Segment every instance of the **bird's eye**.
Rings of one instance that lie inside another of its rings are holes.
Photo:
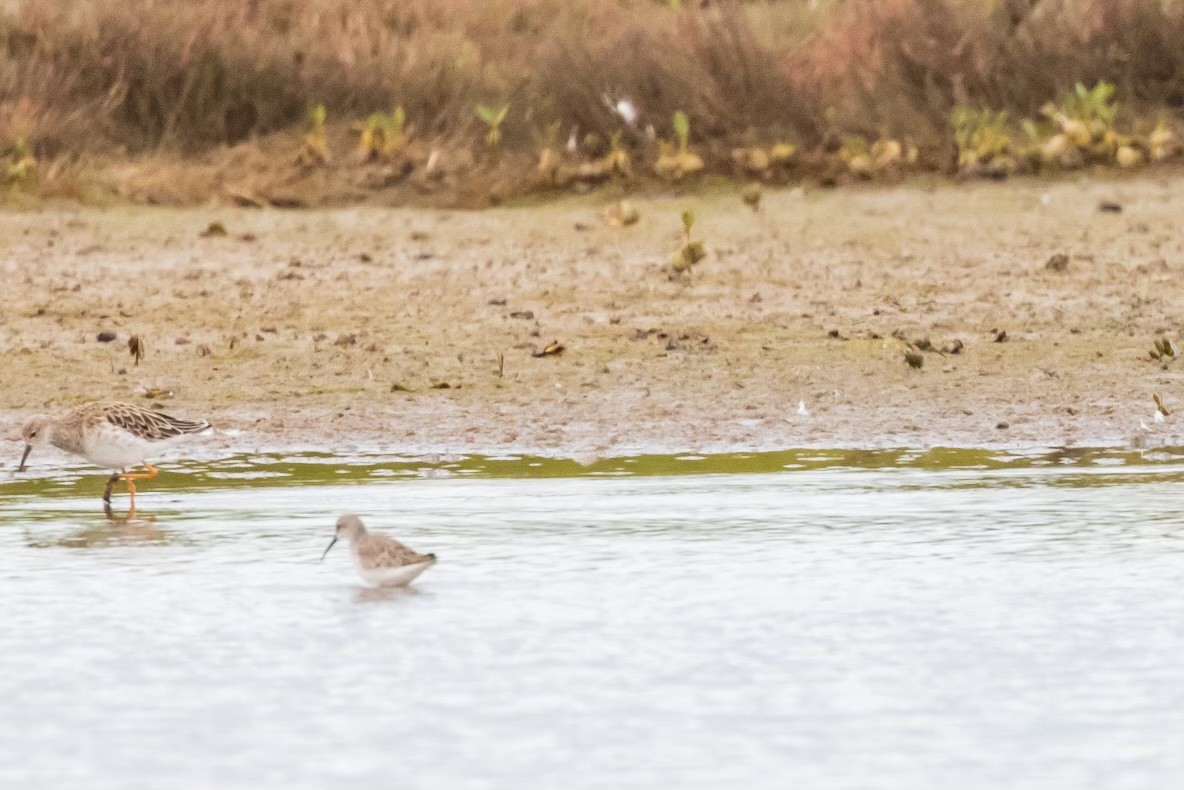
[[[38,432],[39,431],[35,430],[30,433],[30,438],[35,438],[38,434]]]

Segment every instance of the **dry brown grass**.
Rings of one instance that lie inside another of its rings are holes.
[[[344,5],[318,0],[86,0],[20,0],[0,16],[0,154],[23,138],[41,160],[199,153],[299,127],[311,105],[325,104],[332,122],[343,124],[402,104],[421,157],[431,148],[463,152],[452,158],[506,180],[506,159],[484,156],[476,104],[511,105],[501,144],[514,162],[529,162],[555,128],[606,138],[620,130],[638,159],[653,156],[645,126],[668,139],[674,110],[685,110],[692,120],[692,142],[705,154],[709,169],[727,170],[731,147],[791,140],[808,149],[835,149],[843,135],[890,136],[920,144],[924,166],[943,168],[951,152],[949,113],[957,105],[989,106],[1024,117],[1077,82],[1114,82],[1127,113],[1175,116],[1184,100],[1184,4],[1179,0],[835,0],[812,12],[803,2],[689,4],[678,13],[650,0],[603,2],[599,0],[360,0]],[[604,97],[632,99],[643,112],[639,124],[630,129],[612,112]]]

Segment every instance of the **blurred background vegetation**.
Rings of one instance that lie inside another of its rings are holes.
[[[243,202],[335,202],[389,192],[391,200],[483,205],[516,195],[633,179],[674,182],[706,171],[757,180],[888,178],[915,169],[978,177],[1101,164],[1134,168],[1176,155],[1175,131],[1184,101],[1184,0],[767,0],[763,2],[616,0],[210,0],[10,0],[0,5],[0,160],[8,190],[85,197],[87,182],[117,195],[156,202],[189,202],[225,194]]]

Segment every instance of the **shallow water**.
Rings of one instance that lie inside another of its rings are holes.
[[[313,456],[255,456],[175,466],[142,488],[136,520],[107,519],[97,505],[104,478],[78,468],[40,469],[41,478],[0,479],[0,701],[0,787],[473,787],[1145,788],[1174,786],[1184,771],[1184,517],[1178,515],[1184,472],[1180,456],[1043,450],[1022,455],[963,451],[852,453],[816,451],[719,457],[607,459],[584,463],[526,458],[329,459]],[[441,558],[408,592],[363,589],[341,547],[317,564],[338,513],[363,513],[371,526]]]

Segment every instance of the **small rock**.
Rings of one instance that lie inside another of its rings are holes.
[[[1062,253],[1058,253],[1051,256],[1045,264],[1045,268],[1052,271],[1059,272],[1067,271],[1069,264],[1069,255]]]
[[[1009,429],[1010,426],[1008,422],[1002,421],[997,423],[995,427],[1000,430],[1004,430]]]
[[[97,336],[97,341],[103,343],[111,342],[117,339],[117,335],[115,332],[107,331],[102,331]]]

